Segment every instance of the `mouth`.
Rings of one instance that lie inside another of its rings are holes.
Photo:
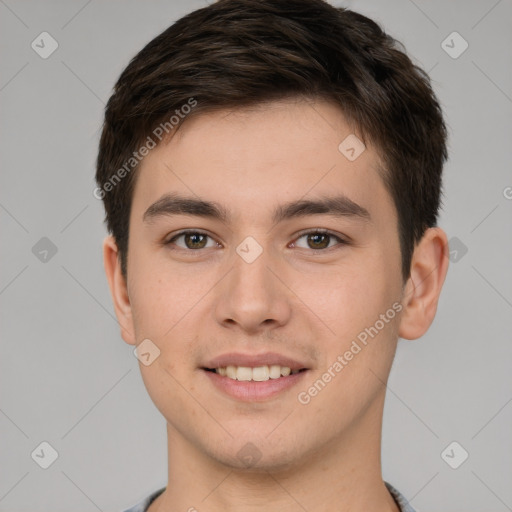
[[[282,395],[288,390],[299,383],[310,370],[305,364],[291,358],[274,353],[267,353],[256,355],[232,353],[220,356],[209,361],[199,368],[216,390],[238,401],[255,402],[261,402]]]
[[[272,365],[266,365],[254,367],[230,365],[216,368],[202,368],[203,370],[215,373],[219,376],[234,380],[248,382],[264,382],[270,380],[275,380],[283,378],[303,372],[308,368],[292,369],[288,366]]]

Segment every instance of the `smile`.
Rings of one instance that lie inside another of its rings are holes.
[[[229,365],[225,367],[211,368],[202,368],[204,374],[208,379],[213,388],[222,394],[238,401],[254,403],[267,401],[282,396],[286,396],[285,392],[298,385],[309,371],[308,369],[296,369],[292,370],[288,367],[284,367],[277,365],[266,365],[254,367],[249,367]]]
[[[206,368],[207,371],[214,372],[220,376],[239,381],[248,381],[263,382],[272,379],[278,379],[282,377],[288,377],[289,375],[293,375],[305,370],[305,369],[290,370],[292,369],[290,367],[277,365],[266,365],[254,367],[227,365],[229,366],[214,368],[212,369]]]

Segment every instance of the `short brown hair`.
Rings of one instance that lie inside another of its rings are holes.
[[[371,19],[345,8],[336,8],[321,0],[221,0],[184,16],[147,44],[130,62],[119,78],[106,107],[97,161],[95,196],[103,198],[106,214],[105,221],[118,246],[122,272],[126,278],[130,210],[138,162],[133,153],[148,141],[158,126],[169,121],[171,115],[193,100],[196,104],[187,116],[173,115],[178,120],[173,127],[177,130],[186,118],[219,109],[233,109],[295,96],[323,99],[336,103],[366,143],[375,145],[384,167],[383,180],[397,208],[403,279],[409,276],[412,251],[427,227],[435,226],[440,203],[442,167],[447,158],[446,131],[440,106],[431,87],[428,75],[412,62],[398,42],[387,34]]]

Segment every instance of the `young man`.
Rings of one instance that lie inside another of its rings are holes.
[[[168,424],[168,483],[129,511],[311,511],[412,512],[412,506],[381,474],[381,428],[386,385],[399,337],[413,340],[424,334],[432,323],[448,265],[446,234],[436,226],[443,164],[447,157],[446,132],[440,108],[426,76],[372,20],[348,10],[336,8],[320,0],[223,0],[183,17],[147,45],[128,65],[107,105],[98,158],[95,195],[103,199],[110,236],[104,240],[104,263],[123,340],[136,347],[146,389]]]

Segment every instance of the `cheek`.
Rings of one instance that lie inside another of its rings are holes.
[[[393,282],[394,278],[379,261],[379,258],[369,258],[365,261],[361,261],[356,265],[332,267],[324,272],[306,277],[302,275],[294,288],[297,294],[309,308],[312,313],[325,324],[327,336],[332,335],[339,340],[345,340],[376,320],[380,313],[384,313],[398,296],[398,289]]]
[[[134,285],[134,291],[131,301],[132,311],[134,318],[135,331],[139,335],[149,338],[160,338],[174,323],[177,319],[177,312],[174,306],[170,301],[170,283],[162,283],[161,279],[156,277],[154,273],[145,274],[140,272]]]
[[[383,247],[359,258],[357,264],[336,267],[323,274],[316,275],[314,279],[302,279],[297,281],[297,295],[302,298],[309,308],[309,317],[324,334],[324,357],[322,363],[328,367],[334,363],[337,357],[352,349],[358,351],[349,364],[343,371],[344,376],[336,381],[354,382],[360,379],[362,373],[369,373],[362,368],[372,367],[377,373],[392,361],[397,336],[398,314],[396,310],[401,293],[401,282],[400,265],[393,260],[397,255]],[[352,345],[354,341],[359,342],[361,351]],[[385,315],[385,319],[381,320],[381,315]],[[350,401],[350,396],[345,397]]]
[[[188,314],[193,314],[194,307],[205,293],[206,279],[198,279],[188,272],[165,263],[149,254],[145,255],[141,254],[133,257],[133,267],[138,271],[133,280],[132,293],[130,297],[136,332],[143,336],[168,339],[174,333],[175,329]]]

